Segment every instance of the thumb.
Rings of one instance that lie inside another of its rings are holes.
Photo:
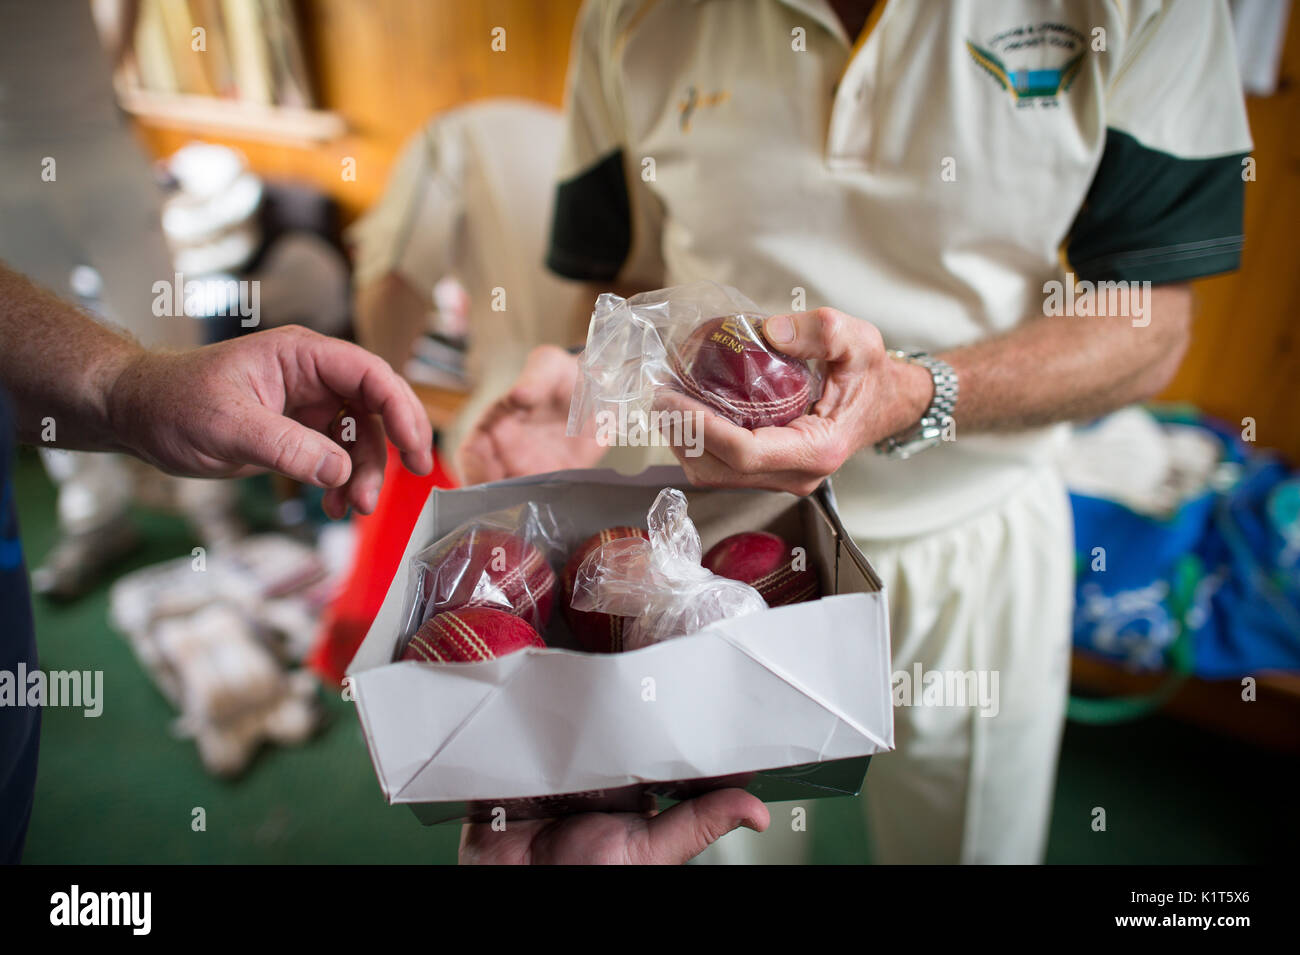
[[[682,864],[697,855],[718,839],[742,825],[757,832],[765,831],[770,822],[769,812],[760,800],[742,789],[731,788],[718,790],[681,802],[649,820],[647,824],[648,845],[646,862],[658,864]]]
[[[877,329],[867,321],[858,319],[832,308],[820,308],[812,311],[771,316],[762,322],[762,335],[775,349],[787,355],[807,360],[821,360],[848,368],[866,367],[873,352],[882,347],[881,338]]]
[[[301,482],[321,487],[340,487],[350,476],[352,465],[349,455],[326,436],[274,411],[250,402],[244,409],[241,428],[226,437],[224,445],[229,462],[236,465],[249,465],[274,471]]]

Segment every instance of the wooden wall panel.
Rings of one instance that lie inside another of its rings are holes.
[[[1192,345],[1180,370],[1164,397],[1193,402],[1208,412],[1236,423],[1249,416],[1256,420],[1258,445],[1279,449],[1295,464],[1300,464],[1300,312],[1300,128],[1300,6],[1293,6],[1283,60],[1281,89],[1274,96],[1248,99],[1257,180],[1246,185],[1245,248],[1239,272],[1198,282],[1198,312]]]

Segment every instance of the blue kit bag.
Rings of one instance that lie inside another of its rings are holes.
[[[1169,697],[1188,674],[1208,679],[1234,679],[1268,670],[1300,670],[1300,483],[1276,456],[1251,449],[1228,427],[1189,410],[1151,409],[1162,423],[1201,428],[1222,447],[1219,478],[1163,519],[1141,514],[1116,501],[1072,492],[1078,570],[1074,624],[1074,646],[1122,663],[1129,669],[1167,672],[1169,678],[1148,697],[1102,700],[1072,699],[1070,716],[1085,722],[1109,722],[1151,711]]]

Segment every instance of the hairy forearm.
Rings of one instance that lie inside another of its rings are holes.
[[[1139,328],[1129,316],[1083,317],[1042,317],[1029,321],[1010,333],[941,354],[959,373],[960,393],[954,417],[959,431],[1008,431],[1094,417],[1150,397],[1162,390],[1175,373],[1189,341],[1193,297],[1187,285],[1153,287],[1148,304],[1150,324]]]
[[[118,376],[145,351],[123,334],[100,324],[71,304],[30,282],[27,278],[0,263],[0,382],[15,404],[19,441],[80,450],[122,450],[109,425],[109,397]]]

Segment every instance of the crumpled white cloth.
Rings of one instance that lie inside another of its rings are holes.
[[[229,545],[135,571],[119,579],[110,590],[110,620],[116,628],[125,633],[139,662],[179,713],[174,728],[180,735],[194,739],[204,766],[215,775],[230,776],[244,770],[263,741],[291,745],[308,739],[321,720],[315,680],[307,670],[294,668],[308,650],[317,629],[319,615],[346,564],[346,542],[323,532],[319,550],[279,534],[257,535]]]
[[[1221,449],[1217,439],[1196,426],[1161,423],[1143,407],[1133,406],[1119,410],[1089,426],[1076,429],[1061,456],[1062,472],[1070,491],[1119,502],[1137,512],[1157,517],[1170,516],[1181,503],[1203,492],[1213,481],[1220,464]]]

